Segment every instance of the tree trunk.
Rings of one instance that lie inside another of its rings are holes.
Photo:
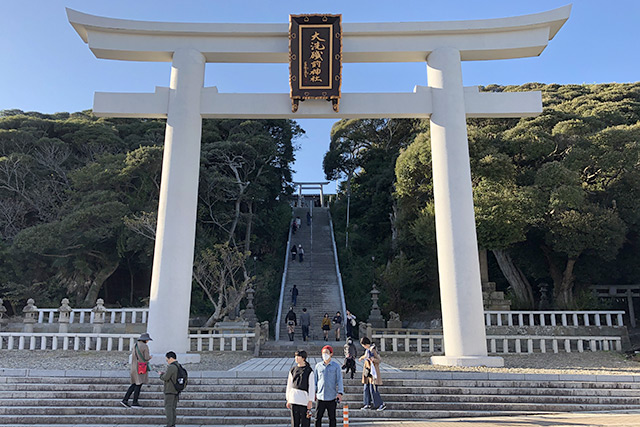
[[[115,272],[119,265],[119,261],[115,261],[115,262],[111,264],[106,266],[96,274],[96,276],[91,285],[84,299],[84,305],[87,307],[91,307],[95,306],[98,295],[105,281]]]
[[[253,210],[253,201],[249,201],[247,204],[248,213],[247,218],[247,222],[245,234],[245,239],[244,250],[245,254],[250,252],[250,243],[252,230]]]
[[[533,292],[530,284],[525,276],[519,268],[513,261],[509,253],[505,250],[492,250],[493,253],[503,274],[507,280],[519,302],[520,302],[530,309],[534,309],[534,301]]]
[[[564,271],[562,275],[562,279],[558,288],[554,288],[554,296],[556,301],[556,305],[560,308],[571,309],[575,308],[575,301],[573,293],[574,277],[573,272],[576,261],[577,263],[577,258],[568,258]]]

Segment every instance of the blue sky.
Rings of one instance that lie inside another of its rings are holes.
[[[314,2],[306,0],[101,0],[0,0],[0,109],[17,109],[50,113],[61,111],[73,112],[91,108],[94,92],[152,92],[155,86],[169,86],[170,64],[126,62],[96,59],[66,20],[65,7],[91,14],[126,19],[186,22],[226,22],[287,23],[289,14],[310,13],[342,13],[344,22],[390,22],[480,19],[504,17],[542,12],[569,4],[568,0],[519,1],[515,0],[419,0],[327,0]],[[578,83],[633,82],[640,80],[640,0],[575,0],[571,17],[540,57],[514,60],[469,62],[463,64],[464,85],[519,84],[530,82],[557,83]],[[426,85],[426,64],[344,64],[342,92],[410,92],[416,84]],[[288,65],[207,64],[205,86],[218,86],[220,92],[288,92]],[[295,179],[299,181],[323,181],[322,160],[329,143],[329,133],[333,120],[299,120],[307,135],[298,142]],[[256,72],[262,76],[262,80],[255,80]]]

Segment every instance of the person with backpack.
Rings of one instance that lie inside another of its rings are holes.
[[[310,423],[311,411],[315,397],[315,383],[312,369],[307,361],[307,353],[303,350],[299,350],[295,352],[295,359],[296,365],[291,368],[288,377],[286,392],[286,407],[291,410],[292,427],[310,427]]]
[[[289,338],[290,341],[294,341],[295,326],[297,325],[297,318],[295,313],[293,310],[293,306],[291,306],[290,309],[285,318],[285,322],[287,326],[287,331]]]
[[[152,357],[150,354],[147,343],[152,340],[148,333],[144,332],[138,339],[132,350],[131,357],[131,367],[130,372],[131,384],[121,402],[122,405],[126,407],[142,407],[139,403],[139,397],[142,385],[148,383],[148,363]],[[133,393],[133,401],[131,405],[127,402]]]
[[[166,372],[159,372],[160,378],[164,383],[164,387],[163,391],[164,395],[164,400],[165,414],[168,427],[175,427],[176,419],[176,410],[179,399],[179,394],[185,387],[187,383],[187,371],[178,363],[176,353],[172,351],[170,351],[165,354],[168,366]]]

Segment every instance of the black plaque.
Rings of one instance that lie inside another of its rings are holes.
[[[342,46],[341,15],[290,15],[289,40],[290,74],[290,82],[292,105],[292,111],[297,112],[299,102],[308,99],[325,99],[332,102],[334,111],[338,112],[339,106],[341,79],[341,64]]]

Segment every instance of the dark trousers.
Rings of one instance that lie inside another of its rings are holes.
[[[306,417],[307,411],[307,407],[302,405],[291,404],[291,413],[292,427],[310,427],[310,419]]]
[[[164,394],[164,401],[165,413],[167,421],[167,426],[175,426],[176,422],[176,412],[177,404],[179,400],[179,394]]]
[[[363,399],[365,405],[371,405],[374,409],[380,407],[383,403],[383,401],[378,390],[378,386],[374,384],[366,383],[363,388]]]
[[[315,427],[322,427],[322,418],[326,409],[329,419],[329,427],[336,427],[336,413],[337,401],[335,400],[330,401],[318,400],[317,406],[316,415]]]
[[[309,336],[309,326],[302,325],[301,327],[302,329],[302,336],[304,341],[306,341]]]
[[[133,392],[133,404],[137,404],[138,402],[139,397],[142,385],[131,384],[125,395],[122,400],[123,402],[127,403]]]
[[[345,365],[346,369],[345,374],[348,374],[351,370],[351,379],[353,379],[356,372],[356,364],[355,359],[346,358],[345,361]]]

